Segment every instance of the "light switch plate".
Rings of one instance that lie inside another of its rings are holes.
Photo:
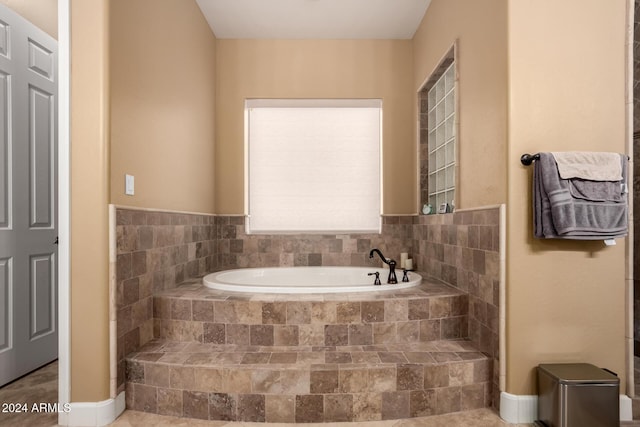
[[[134,195],[134,177],[135,176],[126,174],[125,177],[125,194],[128,195]]]

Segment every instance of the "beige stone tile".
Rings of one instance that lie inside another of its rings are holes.
[[[388,322],[393,321],[407,321],[409,317],[408,316],[409,308],[407,299],[397,299],[395,300],[386,300],[384,303],[384,320]]]
[[[406,322],[397,322],[397,342],[416,342],[420,340],[420,321],[408,321]]]
[[[53,403],[57,402],[57,391],[58,384],[57,379],[58,361],[51,363],[29,375],[22,378],[4,387],[0,388],[0,402],[23,403],[30,405],[34,403]],[[2,413],[0,416],[0,425],[50,426],[54,425],[57,420],[57,413]]]
[[[193,426],[198,427],[218,427],[227,426],[230,424],[225,421],[208,421],[191,419],[169,416],[165,416],[152,414],[148,414],[141,412],[127,410],[114,422],[108,425],[112,427],[132,427],[152,425],[155,427],[189,427]]]
[[[337,321],[337,303],[333,302],[311,302],[311,324],[335,324]]]
[[[194,384],[193,389],[194,391],[213,392],[219,392],[223,391],[223,377],[224,371],[220,369],[206,368],[194,368]]]
[[[466,363],[454,363],[449,365],[449,386],[459,386],[471,384],[474,382],[474,362],[468,362]]]
[[[394,391],[396,390],[397,378],[397,374],[396,367],[380,367],[368,370],[368,389],[373,392]]]
[[[248,369],[239,370],[241,369],[225,369],[223,376],[223,391],[230,393],[251,393],[252,377],[252,371]]]
[[[295,419],[294,407],[295,409],[295,396],[289,395],[266,395],[265,407],[266,421],[270,423],[293,423]],[[269,424],[272,426],[276,424]]]
[[[323,324],[303,324],[299,326],[299,345],[308,346],[323,346],[325,338],[325,330]]]
[[[280,345],[295,346],[299,344],[299,325],[274,325],[274,345]]]
[[[377,421],[369,421],[372,420],[381,420],[382,403],[381,394],[379,393],[362,393],[358,394],[354,394],[353,408],[354,410],[353,417],[353,421],[370,420],[365,422],[360,422],[353,425],[364,426],[386,426],[390,425],[388,420],[382,424]]]
[[[287,324],[297,325],[304,324],[309,324],[311,321],[311,302],[287,302],[286,314],[287,316]]]
[[[360,319],[360,302],[338,302],[336,307],[337,315],[337,323],[359,323]]]
[[[368,384],[367,371],[358,369],[339,370],[339,389],[341,393],[361,393],[367,391]]]

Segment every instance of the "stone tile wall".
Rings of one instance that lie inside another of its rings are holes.
[[[493,389],[493,404],[496,408],[499,403],[499,324],[500,258],[499,248],[500,234],[500,216],[499,207],[479,210],[458,212],[452,214],[420,216],[416,218],[413,233],[414,242],[412,246],[417,250],[418,266],[431,276],[450,284],[469,294],[469,312],[468,337],[478,349],[492,358],[494,362]]]
[[[383,217],[382,234],[311,234],[247,235],[245,231],[245,218],[241,216],[216,216],[217,238],[217,270],[223,270],[231,268],[293,266],[382,266],[379,257],[372,261],[368,256],[371,249],[378,248],[388,257],[399,261],[401,252],[412,252],[411,241],[412,226],[415,216],[389,216]]]
[[[215,235],[214,216],[123,209],[117,208],[116,213],[116,283],[118,392],[124,389],[125,356],[153,338],[153,294],[160,290],[169,289],[191,277],[198,277],[213,269],[215,260],[215,246],[212,239]]]
[[[154,296],[155,338],[209,344],[271,347],[288,346],[351,346],[389,344],[403,344],[465,338],[467,333],[468,294],[442,284],[428,282],[418,289],[399,289],[393,292],[321,295],[289,295],[287,300],[283,295],[268,295],[264,301],[265,294],[232,295],[227,292],[207,290],[199,284],[184,285],[177,289]]]
[[[387,256],[399,259],[401,252],[411,252],[410,237],[413,221],[411,216],[383,217],[382,234],[292,235],[246,235],[244,216],[218,216],[163,212],[118,208],[116,212],[116,299],[117,321],[118,391],[124,389],[124,357],[154,337],[153,322],[153,294],[161,290],[169,289],[191,278],[200,277],[207,273],[232,268],[282,266],[351,265],[368,266],[382,263],[368,259],[369,250],[377,246]]]
[[[334,347],[314,347],[308,346],[276,347],[234,346],[184,342],[165,343],[157,340],[148,344],[128,359],[127,407],[134,410],[175,416],[213,420],[282,423],[303,423],[368,421],[391,420],[463,411],[487,406],[491,362],[486,356],[469,347],[467,342],[442,341],[412,344]]]
[[[124,356],[153,338],[153,291],[168,289],[192,277],[199,277],[209,272],[242,267],[344,265],[361,266],[380,265],[380,261],[368,259],[369,250],[378,247],[386,256],[399,260],[401,252],[408,252],[414,260],[414,268],[469,293],[469,326],[461,326],[462,335],[466,332],[475,345],[494,360],[494,397],[499,393],[498,326],[499,292],[499,208],[493,208],[442,215],[418,216],[383,216],[382,234],[342,234],[246,235],[244,216],[213,216],[165,213],[117,209],[117,298],[118,332],[118,386],[124,387]],[[494,398],[494,406],[498,405],[499,399]]]

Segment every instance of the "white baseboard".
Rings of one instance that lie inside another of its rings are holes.
[[[533,423],[537,417],[537,410],[538,402],[537,395],[515,395],[501,391],[500,400],[500,415],[502,419],[510,423]],[[625,395],[620,395],[620,421],[628,421],[632,420],[632,399]]]
[[[537,395],[516,395],[505,392],[501,392],[500,397],[500,417],[504,420],[510,423],[533,423],[537,417]]]
[[[125,409],[125,392],[123,391],[114,399],[109,399],[99,402],[80,402],[70,403],[68,412],[60,412],[58,422],[60,426],[79,427],[100,427],[112,423]]]
[[[624,395],[620,395],[620,421],[630,421],[633,419],[632,410],[632,399],[628,396]]]

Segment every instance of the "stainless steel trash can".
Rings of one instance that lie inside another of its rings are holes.
[[[538,420],[537,425],[543,425],[547,427],[619,427],[619,379],[615,374],[587,363],[574,363],[570,364],[540,364],[537,369],[538,387]]]

